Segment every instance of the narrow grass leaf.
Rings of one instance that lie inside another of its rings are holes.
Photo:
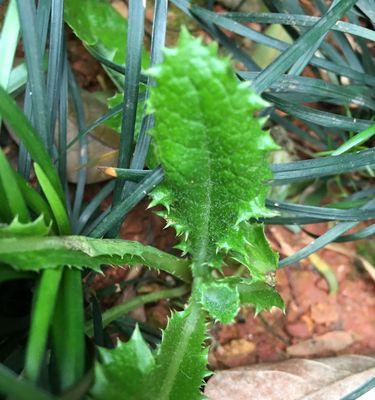
[[[229,19],[240,22],[253,22],[265,24],[278,24],[294,26],[311,27],[319,21],[319,17],[306,15],[283,13],[256,13],[234,12],[228,12],[219,14]],[[375,42],[375,32],[367,28],[354,24],[342,21],[337,21],[332,27],[331,29],[339,32],[346,33],[364,38]]]
[[[58,195],[58,194],[48,178],[38,163],[34,163],[34,167],[37,178],[40,185],[45,195],[53,213],[56,224],[58,227],[60,234],[69,234],[71,230],[69,218],[67,214],[66,209],[64,203]]]
[[[129,0],[129,11],[127,39],[126,68],[124,87],[123,115],[121,131],[119,155],[117,167],[121,168],[129,168],[133,151],[135,127],[139,89],[144,30],[145,4],[140,5],[138,0]],[[120,202],[122,197],[122,192],[125,181],[119,178],[116,183],[113,195],[113,208],[117,206]]]
[[[332,152],[332,155],[335,156],[342,154],[363,143],[369,140],[375,133],[375,124],[368,128],[363,131],[358,133],[351,138],[339,147],[339,148]]]
[[[2,364],[0,364],[0,393],[18,400],[57,400],[56,397],[43,391],[43,390],[38,388],[33,384],[25,379],[18,376],[12,371],[6,367]]]
[[[47,102],[42,55],[40,49],[40,35],[37,29],[35,2],[32,0],[17,0],[20,22],[22,30],[22,39],[25,53],[28,72],[28,81],[30,85],[31,99],[34,120],[36,129],[43,141],[46,148],[48,141],[48,133]]]
[[[18,41],[20,28],[16,0],[11,0],[8,5],[5,17],[4,19],[0,36],[0,58],[2,62],[0,70],[0,86],[9,90],[9,85],[12,69],[14,57]],[[0,129],[1,127],[1,115],[0,117]]]
[[[291,46],[278,57],[270,66],[266,67],[258,77],[253,81],[253,88],[258,92],[262,92],[270,86],[273,80],[277,79],[280,75],[290,68],[300,57],[310,50],[311,46],[321,39],[336,22],[338,20],[356,3],[356,0],[348,0],[346,1],[340,1],[315,23],[313,27],[306,32]]]
[[[13,217],[18,217],[20,222],[27,222],[30,218],[28,210],[24,199],[22,193],[19,188],[17,182],[13,169],[9,163],[2,149],[0,147],[0,178],[7,203],[12,213]]]
[[[62,274],[62,269],[52,269],[43,272],[42,274],[33,299],[33,304],[31,324],[27,344],[25,357],[24,374],[26,378],[34,382],[37,382],[40,374],[47,344],[49,327],[51,323],[57,297],[58,289]]]
[[[341,222],[332,228],[312,242],[303,248],[292,255],[283,259],[279,263],[279,268],[285,267],[285,266],[296,263],[301,260],[314,253],[328,244],[332,242],[343,234],[357,225],[357,222]],[[375,206],[375,200],[371,200],[362,208],[369,208]]]
[[[29,152],[34,161],[40,165],[51,184],[55,189],[60,198],[64,198],[63,192],[59,178],[55,170],[51,160],[40,138],[23,113],[19,108],[15,102],[1,86],[0,89],[0,112],[11,128],[14,133],[18,136]]]

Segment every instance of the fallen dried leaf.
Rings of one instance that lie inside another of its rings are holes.
[[[293,359],[277,363],[265,364],[258,364],[253,366],[217,372],[209,381],[205,389],[205,394],[209,400],[220,400],[224,399],[237,400],[272,400],[281,398],[291,400],[320,400],[324,399],[337,400],[350,393],[374,375],[375,371],[375,359],[371,357],[359,356],[341,356],[339,357],[314,360]]]

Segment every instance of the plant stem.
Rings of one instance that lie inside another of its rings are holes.
[[[40,282],[34,297],[34,305],[32,313],[31,326],[26,351],[24,375],[31,381],[37,381],[39,376],[42,362],[47,341],[49,327],[51,322],[52,314],[54,310],[59,286],[63,270],[61,269],[52,269],[44,271],[40,279]]]
[[[178,297],[184,295],[190,291],[190,286],[184,285],[176,288],[163,290],[140,296],[138,296],[126,302],[116,306],[104,312],[102,316],[103,326],[104,327],[121,316],[133,310],[141,305],[148,303],[157,301],[161,299],[168,298]],[[91,320],[85,324],[85,331],[87,335],[92,336],[93,334],[93,321]]]
[[[55,400],[56,398],[35,387],[34,385],[23,379],[21,379],[17,376],[10,370],[4,366],[0,364],[0,392],[12,398],[19,400]]]
[[[83,302],[82,284],[80,271],[65,268],[61,284],[55,316],[53,323],[53,334],[56,363],[59,379],[59,389],[64,390],[70,387],[74,384],[83,376],[85,364],[84,329]]]

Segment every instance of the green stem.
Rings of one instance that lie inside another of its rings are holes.
[[[104,312],[102,316],[103,327],[107,325],[121,316],[127,313],[144,304],[157,301],[161,299],[168,298],[178,297],[184,295],[190,291],[190,287],[185,285],[176,288],[163,290],[140,296],[138,296],[126,302],[116,306]],[[93,336],[93,321],[91,320],[86,323],[85,328],[86,335]]]
[[[64,390],[72,386],[83,376],[85,367],[84,319],[83,310],[83,299],[81,273],[77,270],[72,270],[65,268],[61,284],[55,316],[53,323],[53,333],[55,357],[59,380],[59,389]]]
[[[24,373],[27,378],[34,382],[38,380],[43,359],[48,336],[49,327],[51,322],[53,312],[55,307],[58,289],[62,274],[63,269],[52,269],[43,272],[42,276],[34,298],[34,304],[32,314],[31,325],[26,352]]]
[[[15,399],[20,400],[55,400],[56,398],[46,393],[39,389],[29,382],[24,379],[21,379],[10,370],[3,365],[0,365],[0,393]]]

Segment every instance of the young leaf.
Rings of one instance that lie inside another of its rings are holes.
[[[238,290],[241,304],[246,305],[253,305],[255,308],[255,314],[259,314],[261,311],[270,309],[273,307],[277,307],[283,310],[285,309],[285,305],[282,298],[274,288],[264,282],[258,281],[253,282],[253,281],[248,282],[244,281],[244,282],[237,285]]]
[[[152,205],[161,204],[168,208],[165,216],[169,224],[174,226],[178,234],[184,234],[187,251],[191,253],[195,264],[199,267],[205,264],[220,266],[222,259],[220,244],[229,235],[241,235],[239,226],[252,217],[260,217],[267,214],[264,204],[267,189],[263,182],[272,176],[265,159],[268,151],[277,149],[268,133],[261,130],[261,121],[253,117],[253,113],[266,104],[244,84],[239,83],[232,70],[229,58],[218,59],[216,45],[203,46],[200,39],[193,39],[187,31],[183,29],[177,48],[165,50],[165,62],[149,71],[157,83],[151,94],[148,112],[155,112],[155,127],[150,133],[156,144],[156,154],[164,169],[165,180],[153,193]]]
[[[99,351],[101,362],[97,362],[95,368],[95,383],[90,393],[94,400],[112,400],[118,398],[121,394],[129,400],[137,400],[141,399],[141,392],[145,387],[155,363],[153,356],[148,346],[144,340],[137,325],[131,338],[127,343],[119,342],[116,348],[111,350],[100,348]]]
[[[44,217],[42,215],[35,220],[31,222],[25,223],[21,223],[18,218],[19,217],[14,218],[12,222],[8,225],[4,224],[0,224],[0,238],[14,237],[23,236],[47,236],[50,230],[50,226],[45,225]]]
[[[253,278],[263,279],[266,273],[276,270],[278,262],[278,254],[272,250],[264,234],[264,229],[262,224],[241,224],[237,232],[229,234],[225,240],[218,245],[223,249],[232,249],[232,258],[244,265],[247,266],[252,275]]]
[[[0,261],[10,264],[21,270],[36,270],[48,268],[55,268],[62,265],[70,265],[78,268],[87,267],[99,271],[102,264],[121,266],[127,264],[141,264],[168,272],[187,282],[191,281],[191,275],[189,267],[189,260],[181,259],[152,247],[143,245],[141,243],[116,239],[97,239],[81,236],[39,237],[35,237],[14,238],[16,237],[0,239]]]
[[[156,367],[150,378],[150,387],[146,399],[171,400],[194,400],[203,399],[199,389],[203,382],[203,378],[209,374],[206,369],[207,359],[207,351],[203,350],[202,346],[205,338],[205,321],[204,314],[199,305],[193,303],[184,311],[174,313],[171,318],[166,329],[163,333],[163,340],[156,356]]]
[[[9,208],[11,212],[13,217],[18,217],[21,222],[27,222],[30,218],[26,204],[22,194],[18,186],[16,181],[15,174],[12,168],[0,147],[0,180],[6,203]]]
[[[211,282],[202,284],[200,287],[201,300],[200,301],[203,307],[210,315],[212,317],[220,322],[225,324],[233,322],[234,319],[238,312],[240,303],[239,295],[237,289],[230,286],[224,283],[219,283]]]

